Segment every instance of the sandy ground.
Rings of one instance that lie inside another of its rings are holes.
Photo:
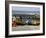
[[[25,26],[20,26],[12,27],[12,31],[20,31],[31,30],[39,30],[40,28],[39,24],[38,26],[28,25],[23,25]]]

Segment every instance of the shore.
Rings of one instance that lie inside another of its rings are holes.
[[[20,31],[31,30],[39,30],[40,29],[40,25],[36,26],[38,25],[25,25],[23,26],[19,25],[21,26],[12,27],[12,31]]]

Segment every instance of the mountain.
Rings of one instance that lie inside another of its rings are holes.
[[[36,14],[40,15],[40,11],[12,11],[13,16],[15,13],[15,15],[18,14],[25,14],[32,15]]]

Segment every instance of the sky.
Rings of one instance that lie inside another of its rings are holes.
[[[40,13],[40,8],[34,7],[14,7],[13,5],[12,9],[12,13],[15,14],[27,14],[30,13],[28,14],[36,13]]]

